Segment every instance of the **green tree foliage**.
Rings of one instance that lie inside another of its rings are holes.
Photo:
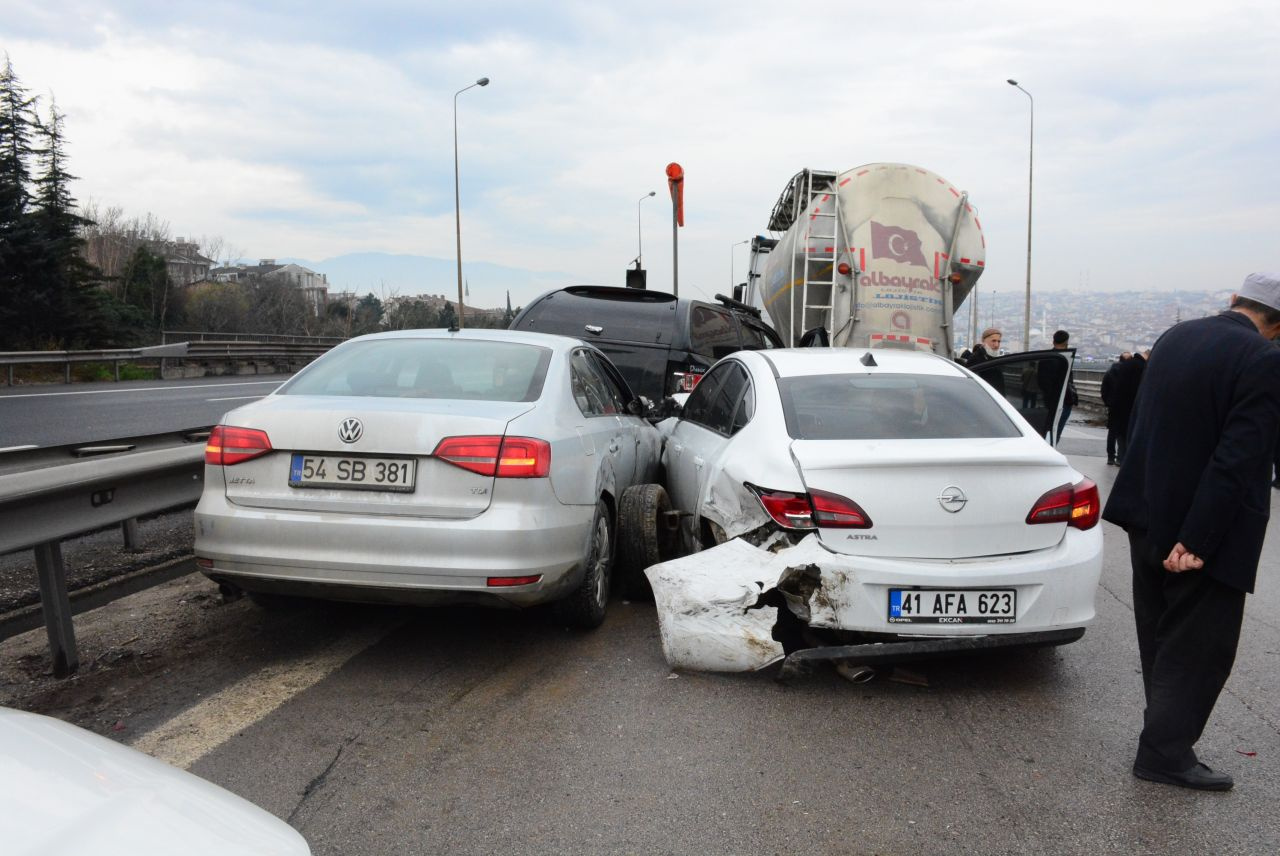
[[[219,333],[244,332],[247,328],[247,321],[251,313],[252,302],[246,288],[237,283],[204,283],[192,287],[188,294],[185,309],[186,325],[200,331]]]
[[[30,163],[33,153],[31,137],[36,123],[34,98],[26,94],[7,55],[0,74],[0,347],[16,347],[19,329],[25,322],[23,299],[27,284],[27,270],[36,251],[33,224],[29,216],[30,198]]]
[[[457,326],[457,315],[452,303],[445,303],[438,316],[438,327],[451,328]]]
[[[381,300],[371,293],[357,301],[354,311],[349,335],[357,336],[381,331],[384,309]]]
[[[138,309],[150,327],[157,330],[164,329],[172,313],[172,292],[165,258],[157,255],[144,246],[138,246],[127,260],[119,276],[118,295],[123,302]]]
[[[75,178],[66,169],[64,117],[53,103],[44,120],[36,112],[36,99],[26,94],[7,56],[0,77],[0,347],[71,347],[100,344],[112,335],[113,306],[92,291],[98,273],[84,258],[81,230],[87,221],[77,214],[69,184]],[[32,160],[38,170],[32,175]]]

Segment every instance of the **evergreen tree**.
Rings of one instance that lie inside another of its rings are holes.
[[[56,342],[64,346],[99,344],[112,333],[90,308],[94,305],[89,293],[98,277],[97,271],[85,259],[82,229],[89,221],[77,214],[68,184],[76,177],[66,171],[63,128],[64,117],[53,102],[46,119],[36,125],[36,135],[40,142],[36,152],[40,172],[35,180],[35,205],[30,215],[36,253],[27,269],[26,299],[28,339],[37,344]]]
[[[35,98],[26,94],[6,54],[3,68],[0,72],[0,349],[13,349],[21,337],[25,307],[26,273],[35,253],[33,229],[29,216],[29,161],[32,154],[31,137],[36,123],[34,113]]]

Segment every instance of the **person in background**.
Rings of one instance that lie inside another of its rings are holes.
[[[980,372],[980,368],[985,363],[999,356],[999,352],[1002,340],[1002,334],[999,329],[992,327],[983,331],[980,342],[973,350],[963,354],[960,360],[961,364],[972,370],[979,371],[980,377],[999,393],[1004,394],[1005,389],[1003,372],[996,367],[986,372]]]
[[[1071,367],[1056,359],[1041,359],[1038,366],[1038,384],[1044,396],[1047,410],[1051,415],[1061,393],[1063,397],[1062,410],[1056,425],[1046,425],[1046,433],[1050,433],[1053,445],[1057,445],[1072,409],[1078,402],[1078,397],[1071,375]],[[1064,330],[1056,330],[1052,336],[1053,350],[1069,350],[1069,333]],[[1063,394],[1064,383],[1066,388]]]
[[[1103,397],[1108,406],[1108,427],[1107,444],[1108,464],[1118,466],[1122,464],[1127,448],[1127,436],[1132,409],[1137,396],[1146,362],[1144,354],[1138,353],[1109,370],[1103,381],[1104,390]],[[1116,445],[1113,453],[1112,440],[1114,434]],[[1107,382],[1109,378],[1111,382],[1109,389]]]
[[[1002,340],[1002,333],[999,329],[992,327],[983,331],[981,336],[980,343],[971,350],[962,355],[960,362],[967,367],[971,368],[998,356]]]
[[[1163,334],[1152,349],[1134,405],[1125,457],[1101,516],[1128,533],[1133,580],[1133,602],[1146,705],[1132,774],[1141,779],[1193,789],[1223,791],[1233,787],[1232,776],[1201,764],[1194,750],[1235,661],[1247,593],[1253,590],[1270,511],[1270,482],[1276,439],[1280,434],[1280,351],[1269,340],[1280,334],[1280,273],[1249,274],[1227,310],[1216,316],[1181,322]]]
[[[1117,371],[1132,355],[1128,352],[1124,352],[1119,355],[1119,360],[1106,371],[1100,385],[1100,396],[1107,409],[1107,424],[1106,447],[1107,461],[1108,465],[1116,465],[1116,448],[1117,444],[1118,424],[1112,400],[1113,396],[1114,380]]]

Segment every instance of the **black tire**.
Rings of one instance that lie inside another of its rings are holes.
[[[644,572],[648,567],[676,557],[677,532],[671,525],[671,505],[667,492],[657,483],[630,486],[623,494],[619,504],[618,541],[618,579],[624,596],[636,600],[652,598],[652,590]]]
[[[610,590],[614,549],[614,528],[607,505],[601,498],[597,503],[584,562],[585,570],[581,583],[568,597],[554,604],[555,614],[560,621],[578,629],[595,629],[604,622]]]

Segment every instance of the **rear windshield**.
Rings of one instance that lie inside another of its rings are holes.
[[[788,433],[795,439],[848,440],[986,438],[1018,437],[1021,433],[980,381],[967,377],[953,377],[887,374],[874,376],[845,374],[783,378],[779,381]]]
[[[594,342],[604,340],[651,344],[670,345],[675,326],[678,302],[669,295],[632,289],[568,289],[547,295],[528,308],[512,325],[512,329],[526,330],[570,336]]]
[[[327,353],[279,390],[280,394],[300,395],[355,396],[526,402],[540,397],[552,351],[539,346],[507,342],[455,339],[385,339],[351,343]]]

